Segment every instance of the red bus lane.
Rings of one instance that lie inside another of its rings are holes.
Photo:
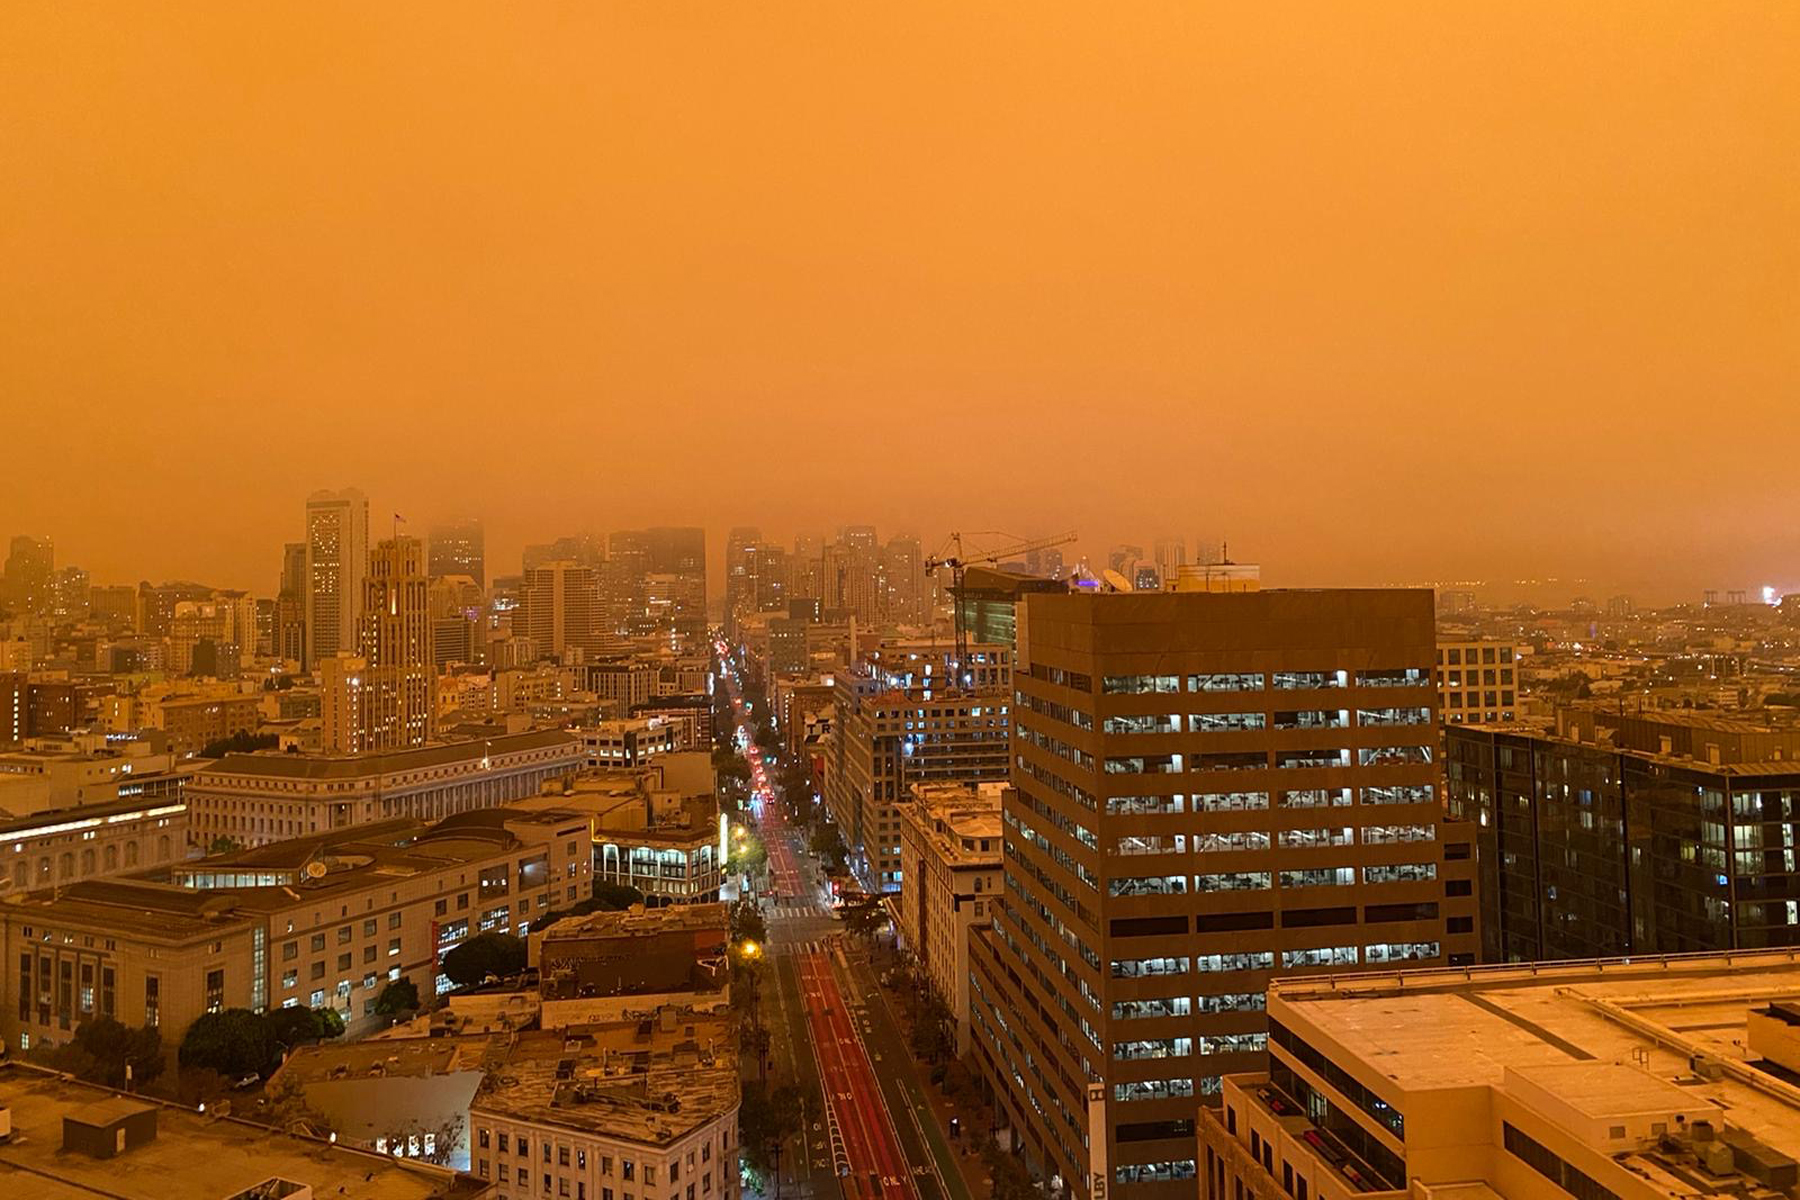
[[[873,1069],[852,1022],[827,954],[809,953],[801,956],[801,971],[811,1031],[826,1078],[828,1100],[838,1125],[850,1173],[845,1182],[847,1189],[860,1196],[911,1200],[917,1195],[889,1119]]]

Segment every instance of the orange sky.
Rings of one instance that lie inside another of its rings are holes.
[[[771,535],[850,522],[918,527],[934,545],[944,528],[1081,529],[1089,544],[1222,532],[1274,582],[1330,584],[1571,572],[1651,588],[1800,583],[1800,531],[1800,7],[1786,2],[1054,4],[906,3],[59,3],[25,0],[0,7],[0,533],[43,532],[102,581],[191,576],[269,591],[309,489],[355,485],[419,522],[461,509],[483,514],[502,570],[525,540],[644,523],[760,524]]]

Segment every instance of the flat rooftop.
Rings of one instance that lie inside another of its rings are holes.
[[[685,905],[669,905],[653,908],[636,905],[624,910],[600,911],[564,918],[538,932],[546,940],[598,938],[627,938],[659,933],[691,932],[696,933],[718,932],[723,940],[729,928],[728,911],[723,903],[700,903]]]
[[[484,1034],[462,1036],[426,1036],[327,1043],[293,1048],[279,1072],[281,1078],[303,1083],[352,1078],[387,1077],[421,1078],[463,1071],[481,1071],[497,1068],[505,1056],[505,1038]]]
[[[502,1070],[470,1105],[473,1110],[622,1139],[649,1146],[664,1147],[737,1108],[740,1100],[733,1018],[664,1009],[658,1018],[521,1033]]]
[[[577,740],[562,730],[534,730],[511,734],[498,732],[493,735],[399,751],[349,756],[305,755],[275,751],[225,755],[198,774],[202,776],[250,776],[288,779],[333,780],[369,778],[441,766],[475,763],[486,757],[552,747],[575,747]]]
[[[200,1115],[189,1109],[131,1097],[126,1103],[157,1108],[157,1137],[109,1160],[62,1150],[63,1118],[85,1109],[103,1113],[122,1106],[118,1094],[19,1063],[0,1063],[0,1105],[10,1106],[14,1137],[0,1145],[0,1186],[34,1200],[91,1200],[98,1195],[130,1200],[165,1200],[174,1196],[222,1200],[275,1177],[311,1186],[315,1195],[365,1200],[460,1200],[485,1195],[488,1185],[451,1171],[291,1135],[249,1122]]]
[[[1790,1157],[1800,1157],[1800,1089],[1780,1073],[1759,1067],[1747,1046],[1747,1013],[1775,1001],[1800,999],[1800,951],[1767,951],[1361,974],[1272,980],[1268,989],[1271,1018],[1286,1021],[1285,1009],[1411,1092],[1482,1085],[1503,1088],[1508,1068],[1529,1079],[1554,1079],[1572,1106],[1591,1111],[1626,1111],[1677,1091],[1694,1105],[1716,1104],[1733,1124]],[[1689,1062],[1695,1054],[1716,1060],[1725,1068],[1718,1079],[1698,1077]]]

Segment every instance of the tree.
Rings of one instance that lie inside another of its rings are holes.
[[[207,854],[223,854],[235,852],[243,848],[239,842],[228,836],[221,835],[213,840],[208,847]]]
[[[518,974],[526,967],[527,949],[524,940],[506,934],[490,932],[477,935],[462,942],[443,957],[441,971],[455,984],[466,987],[479,984],[491,976],[502,979]]]
[[[415,1011],[421,1007],[417,986],[412,980],[404,977],[386,983],[375,1003],[375,1014],[390,1016]]]
[[[162,1073],[165,1063],[160,1033],[154,1028],[133,1029],[110,1017],[102,1017],[79,1024],[70,1042],[49,1051],[46,1064],[86,1081],[117,1089],[126,1087],[128,1065],[131,1085],[138,1087],[149,1084]]]
[[[268,1022],[261,1016],[247,1009],[227,1009],[202,1015],[189,1026],[179,1049],[179,1061],[184,1070],[191,1067],[212,1070],[229,1079],[264,1073],[278,1061],[279,1051]]]
[[[879,898],[870,898],[864,901],[844,906],[843,917],[847,928],[852,934],[870,939],[889,923],[887,911]]]
[[[295,1006],[272,1009],[263,1015],[269,1039],[280,1053],[299,1045],[312,1043],[341,1035],[344,1028],[341,1016],[332,1009],[316,1009]]]
[[[847,849],[836,826],[832,824],[822,822],[815,826],[809,838],[809,849],[824,860],[828,869],[833,872],[843,872],[847,861]]]
[[[230,753],[249,753],[257,750],[276,748],[280,742],[279,734],[257,734],[248,730],[241,730],[225,738],[217,739],[205,745],[198,755],[203,758],[218,758]]]
[[[627,886],[596,880],[592,890],[593,906],[585,911],[622,911],[645,903],[645,896],[640,890]]]
[[[1041,1192],[1023,1161],[1014,1155],[1003,1150],[996,1144],[990,1143],[983,1152],[984,1162],[989,1171],[992,1183],[992,1200],[1039,1200]]]
[[[734,943],[748,940],[760,943],[766,942],[767,936],[766,923],[756,903],[748,900],[740,900],[733,903],[728,910],[730,938]]]
[[[740,1138],[746,1159],[755,1170],[768,1171],[772,1161],[777,1163],[781,1144],[801,1130],[804,1124],[803,1098],[799,1088],[790,1084],[781,1084],[770,1090],[764,1081],[751,1081],[743,1084],[740,1114]]]

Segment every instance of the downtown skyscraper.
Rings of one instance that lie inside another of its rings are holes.
[[[369,547],[369,510],[367,498],[360,491],[351,488],[340,492],[318,491],[306,500],[304,542],[306,549],[304,612],[306,634],[303,666],[310,668],[321,660],[358,647],[360,608]]]

